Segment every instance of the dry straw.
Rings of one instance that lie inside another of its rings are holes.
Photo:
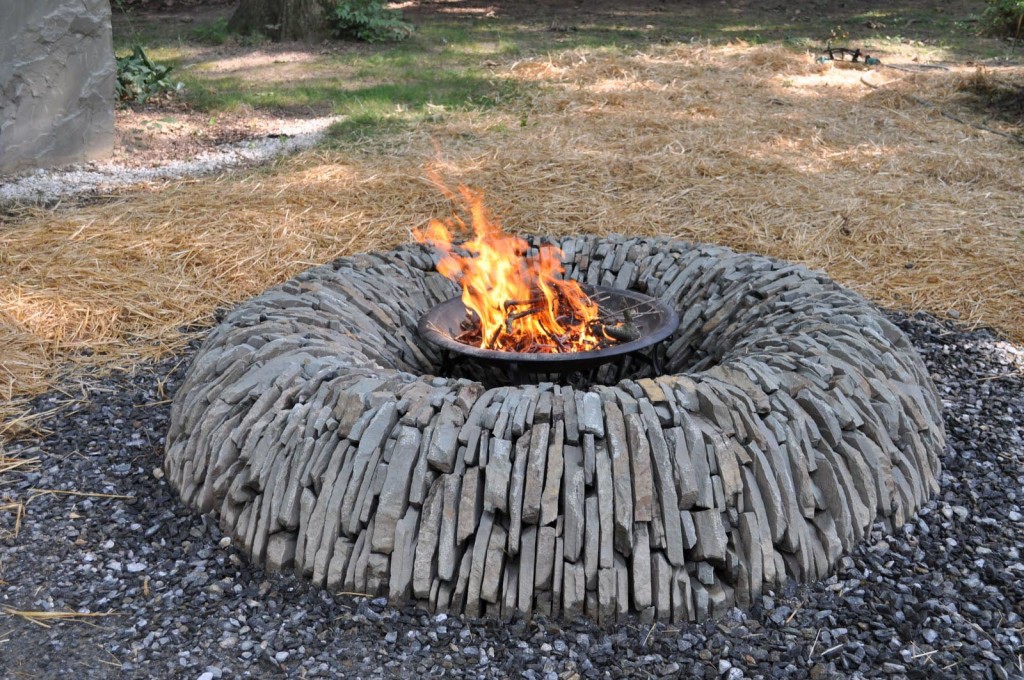
[[[117,615],[113,612],[103,612],[99,613],[64,611],[37,611],[19,610],[4,606],[1,611],[6,615],[19,618],[44,628],[50,628],[53,623],[68,620],[83,621]]]
[[[962,112],[961,86],[971,71],[855,71],[815,65],[809,56],[777,48],[675,46],[630,55],[594,49],[496,66],[496,75],[520,80],[531,94],[510,108],[483,113],[451,113],[391,137],[371,139],[338,152],[312,152],[251,174],[162,184],[70,210],[30,211],[0,230],[0,401],[11,416],[14,400],[49,386],[60,370],[123,367],[181,346],[183,326],[210,323],[214,310],[247,298],[309,266],[343,254],[387,248],[408,240],[411,228],[447,210],[441,195],[425,180],[424,165],[433,164],[448,181],[479,185],[508,229],[525,232],[658,234],[721,244],[807,263],[886,306],[945,315],[954,309],[967,324],[993,326],[1018,342],[1024,341],[1024,211],[1021,148],[1008,140],[943,118],[936,110],[907,99],[910,94]]]

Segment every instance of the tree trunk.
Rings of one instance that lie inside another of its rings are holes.
[[[326,17],[331,4],[331,0],[242,0],[229,22],[229,29],[244,34],[260,33],[274,40],[291,40],[314,41],[326,36],[328,32]]]

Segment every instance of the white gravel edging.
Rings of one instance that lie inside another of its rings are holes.
[[[174,161],[150,167],[132,168],[112,162],[93,162],[33,171],[0,184],[0,201],[47,203],[59,199],[88,194],[95,194],[138,183],[203,175],[242,165],[263,163],[276,157],[310,148],[322,138],[327,128],[343,117],[332,116],[312,119],[289,121],[280,125],[276,132],[257,138],[218,146],[215,150],[203,153],[188,161]]]

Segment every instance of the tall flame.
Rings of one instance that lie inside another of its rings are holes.
[[[438,272],[462,286],[462,302],[479,318],[479,338],[475,331],[465,335],[481,348],[515,352],[549,353],[578,352],[596,348],[601,340],[592,328],[598,327],[599,307],[586,295],[575,281],[558,278],[565,272],[561,262],[562,251],[553,245],[541,246],[535,255],[529,255],[530,247],[526,240],[504,232],[484,207],[482,192],[460,185],[459,195],[470,215],[474,238],[458,244],[454,242],[453,231],[467,232],[465,222],[456,216],[444,221],[432,219],[425,228],[413,230],[415,238],[438,249],[443,255],[438,264]]]

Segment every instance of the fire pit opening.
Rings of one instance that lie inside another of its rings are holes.
[[[418,326],[419,335],[440,348],[442,360],[438,373],[448,376],[468,377],[489,384],[519,384],[544,380],[582,386],[593,384],[612,384],[627,376],[646,377],[661,374],[663,345],[658,345],[674,331],[678,324],[678,316],[675,311],[655,298],[633,291],[600,286],[580,285],[581,291],[596,305],[601,341],[594,349],[572,352],[513,351],[479,347],[464,341],[459,337],[479,335],[480,319],[476,312],[467,308],[461,297],[452,298],[433,308],[420,318]]]
[[[418,241],[434,248],[440,255],[436,270],[461,287],[461,294],[434,307],[419,319],[418,334],[441,349],[440,374],[465,376],[489,384],[522,384],[543,379],[577,385],[612,384],[625,377],[645,377],[661,374],[659,355],[653,346],[674,332],[679,322],[675,310],[653,297],[635,291],[608,286],[586,285],[564,276],[564,252],[554,243],[541,243],[535,247],[522,238],[505,232],[484,206],[481,192],[462,186],[458,195],[446,190],[448,196],[461,204],[470,218],[473,237],[457,244],[455,234],[468,231],[465,221],[456,215],[444,221],[433,219],[425,228],[413,231]],[[647,371],[630,370],[638,364]]]

